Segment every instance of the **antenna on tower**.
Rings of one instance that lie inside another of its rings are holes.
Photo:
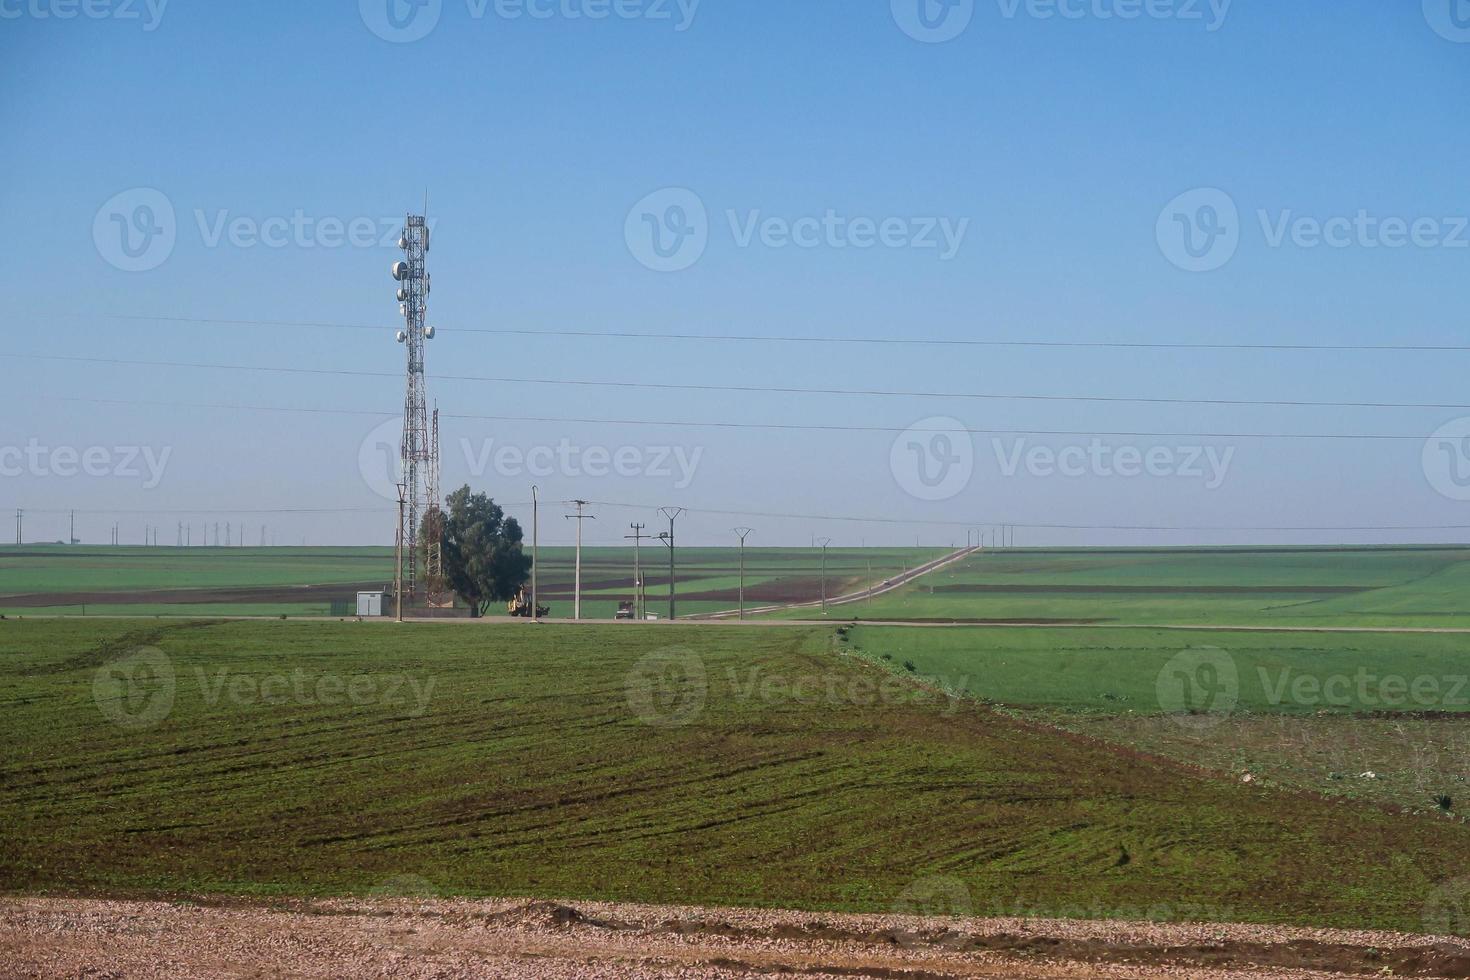
[[[437,439],[432,439],[427,415],[424,361],[425,343],[434,336],[434,328],[425,323],[431,282],[425,266],[430,243],[426,220],[427,189],[424,215],[406,215],[404,228],[398,244],[405,257],[392,265],[392,276],[399,284],[395,295],[405,322],[395,338],[406,347],[406,381],[403,431],[400,449],[401,476],[405,486],[405,506],[401,509],[400,528],[405,563],[402,590],[411,601],[426,583],[432,595],[438,586],[421,574],[419,566],[420,519],[437,508]],[[426,556],[426,566],[435,564],[435,556]],[[432,573],[433,567],[422,571]]]

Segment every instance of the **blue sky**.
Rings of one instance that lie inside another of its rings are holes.
[[[611,543],[660,504],[687,506],[686,541],[718,544],[745,523],[763,544],[964,542],[964,525],[1019,524],[1018,544],[1460,540],[1464,531],[1131,531],[1112,527],[1249,528],[1470,524],[1463,434],[1451,427],[1470,410],[1051,402],[536,385],[437,380],[433,376],[1231,400],[1463,402],[1468,353],[1183,350],[808,344],[505,335],[492,330],[1152,343],[1458,345],[1467,343],[1470,3],[1301,0],[1294,3],[1097,0],[1023,3],[925,4],[942,44],[911,37],[919,2],[558,1],[533,5],[455,0],[397,13],[422,39],[385,40],[387,0],[314,4],[104,3],[69,19],[67,0],[0,0],[1,143],[8,166],[0,203],[11,243],[0,275],[12,313],[0,417],[0,506],[27,508],[26,538],[59,539],[75,506],[82,539],[142,541],[143,525],[234,520],[285,543],[389,543],[393,519],[363,441],[402,408],[400,379],[16,358],[27,355],[401,373],[392,279],[394,224],[431,194],[430,389],[444,413],[445,484],[474,483],[525,516],[532,482],[542,487],[544,542],[571,540],[556,501],[576,496],[604,502],[586,540]],[[637,231],[669,217],[670,188],[691,193],[704,248],[657,272]],[[1205,221],[1203,188],[1236,209],[1223,244],[1196,272],[1168,229]],[[136,272],[116,244],[147,190],[173,211],[171,247],[150,238]],[[840,425],[883,431],[820,431],[491,421],[470,416]],[[1393,440],[1199,438],[1241,432],[1407,435]],[[564,445],[578,460],[535,476],[515,459]],[[944,434],[941,418],[974,430],[1053,429],[1075,436]],[[1153,472],[1119,474],[1117,452],[1155,453]],[[891,525],[713,513],[887,517]],[[132,446],[165,460],[157,477],[123,461]],[[623,452],[625,474],[598,475],[597,455]],[[1339,245],[1315,244],[1312,223],[1336,220]],[[95,473],[73,472],[66,449],[94,452]],[[797,247],[781,229],[836,227]],[[865,227],[890,227],[892,243],[862,247]],[[336,240],[355,218],[372,231],[355,244]],[[1418,229],[1417,242],[1395,244],[1393,222]],[[337,510],[330,514],[247,514],[285,509]],[[1037,446],[1079,467],[1062,473]],[[381,325],[376,330],[268,323]]]

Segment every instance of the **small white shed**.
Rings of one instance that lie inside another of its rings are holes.
[[[376,592],[357,592],[357,617],[377,617],[382,615],[382,604],[384,593],[379,591]]]

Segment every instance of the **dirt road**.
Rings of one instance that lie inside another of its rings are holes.
[[[177,903],[38,898],[0,899],[0,974],[7,976],[88,976],[133,977],[294,975],[315,977],[704,978],[802,977],[937,980],[944,978],[1204,978],[1462,977],[1470,974],[1470,941],[1395,934],[1230,925],[1166,925],[1046,920],[937,918],[505,900],[380,899],[255,902],[231,899]]]

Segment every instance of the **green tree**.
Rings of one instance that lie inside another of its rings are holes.
[[[469,605],[474,616],[482,616],[492,602],[509,600],[528,579],[532,560],[522,549],[523,533],[518,522],[509,516],[484,493],[474,493],[466,485],[447,496],[442,526],[442,555],[445,577],[450,588]]]

